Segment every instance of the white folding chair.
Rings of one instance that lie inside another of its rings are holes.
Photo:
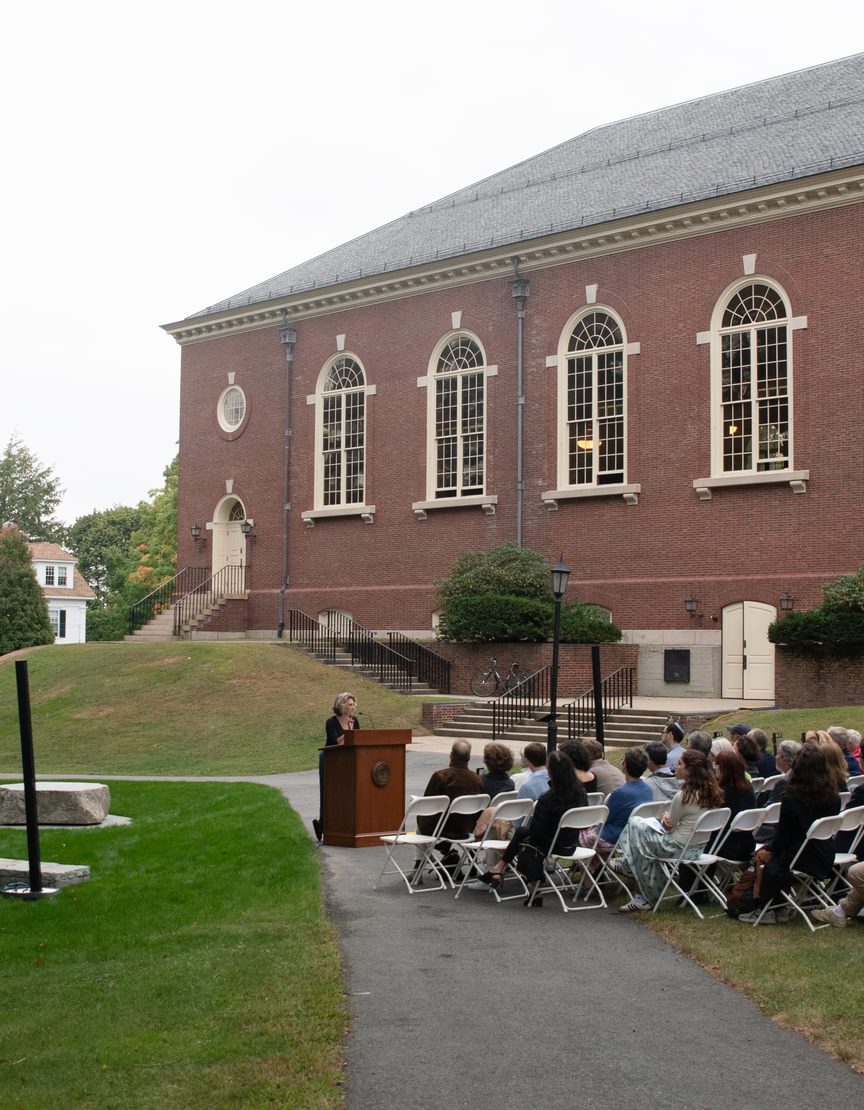
[[[758,798],[764,788],[765,778],[760,776],[751,776],[750,784],[754,793],[754,797]]]
[[[491,800],[493,805],[497,805],[505,801],[509,801],[517,799],[518,795],[518,791],[515,789],[513,790],[501,792],[493,796]]]
[[[587,792],[587,806],[594,806],[604,804],[606,796],[602,791]]]
[[[864,832],[864,805],[845,809],[840,815],[841,821],[838,832],[852,832],[854,835],[847,851],[835,852],[833,867],[834,873],[827,892],[833,896],[841,883],[845,883],[845,872],[853,864],[857,862],[857,848]]]
[[[764,779],[761,789],[757,795],[757,802],[763,797],[769,797],[775,786],[786,777],[784,774],[780,773],[768,777]]]
[[[834,904],[824,888],[830,879],[820,879],[801,869],[797,866],[800,859],[812,841],[833,839],[840,826],[842,818],[839,814],[815,820],[810,827],[805,838],[790,864],[793,881],[790,891],[780,891],[782,897],[789,906],[801,915],[811,931],[830,926],[824,925],[814,925],[808,915],[807,909],[815,908],[833,908]],[[761,909],[753,924],[758,926],[768,909],[777,909],[776,905],[766,903]]]
[[[632,892],[620,874],[615,870],[614,861],[623,859],[623,854],[617,844],[612,853],[604,859],[598,852],[598,858],[603,861],[595,876],[596,883],[601,884],[617,883],[629,897]],[[633,817],[652,818],[659,820],[663,813],[667,812],[670,804],[668,800],[643,802],[634,807],[628,819],[628,823]]]
[[[604,804],[571,808],[562,815],[547,856],[544,877],[533,892],[532,899],[547,893],[554,893],[558,898],[565,913],[579,910],[605,908],[607,903],[603,892],[587,864],[596,856],[595,849],[578,846],[578,832],[604,823],[608,815],[608,807]],[[578,905],[578,899],[586,885],[599,897],[599,903]],[[566,846],[575,843],[573,847]]]
[[[846,789],[851,793],[858,787],[864,784],[864,774],[859,775],[853,775],[846,779]]]
[[[463,844],[474,842],[473,828],[480,814],[489,806],[491,796],[487,793],[461,795],[451,801],[445,817],[441,824],[439,832],[439,839],[444,839],[458,853]],[[471,825],[471,832],[462,837],[455,837],[447,832],[447,826],[453,816],[467,816],[475,815],[475,820]],[[453,875],[458,870],[458,865],[449,869],[440,861],[431,857],[434,865],[449,886],[456,887]]]
[[[839,793],[840,805],[841,810],[844,810],[849,803],[851,799],[851,791],[846,790]]]
[[[387,854],[380,874],[373,887],[377,890],[382,879],[387,875],[399,874],[412,894],[421,888],[425,871],[431,872],[437,880],[437,886],[424,889],[443,889],[447,884],[431,855],[451,800],[445,795],[411,798],[400,826],[393,834],[384,834],[379,838],[387,847]],[[433,832],[429,834],[421,834],[416,829],[417,817],[437,818]],[[396,850],[410,848],[412,852],[412,866],[407,870],[403,869],[396,857]]]
[[[686,842],[681,847],[679,854],[673,857],[652,857],[659,865],[666,880],[662,889],[652,908],[654,914],[665,899],[675,897],[683,898],[701,920],[705,917],[692,897],[701,889],[710,894],[725,911],[726,900],[722,890],[707,871],[719,861],[717,855],[703,851],[696,858],[688,858],[685,853],[694,847],[705,847],[714,834],[723,829],[732,814],[728,806],[703,811],[697,820]],[[689,890],[685,890],[679,882],[681,866],[691,869],[696,876]]]
[[[535,803],[532,799],[520,799],[511,798],[496,804],[486,829],[478,840],[457,843],[457,847],[462,857],[461,865],[462,877],[456,889],[454,897],[458,899],[470,877],[481,870],[480,860],[488,853],[503,853],[511,842],[495,836],[494,823],[501,820],[515,821],[530,817]],[[523,879],[514,869],[508,869],[502,878],[502,882],[515,876],[523,890],[521,896],[527,896],[528,891]]]
[[[750,865],[753,855],[752,851],[745,859],[728,854],[727,844],[733,833],[754,833],[764,822],[767,810],[760,808],[739,811],[731,820],[712,849],[712,853],[718,857],[718,871],[721,877],[716,884],[725,892],[733,876]]]

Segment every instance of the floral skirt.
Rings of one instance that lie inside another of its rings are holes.
[[[681,854],[682,844],[669,833],[658,829],[654,820],[636,816],[630,818],[619,839],[618,843],[635,877],[641,893],[650,903],[656,902],[666,881],[659,863],[649,857],[675,858]],[[701,853],[699,846],[686,850],[684,858],[697,858]]]

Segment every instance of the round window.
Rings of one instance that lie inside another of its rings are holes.
[[[219,400],[217,413],[219,424],[226,433],[236,431],[242,423],[246,412],[246,400],[243,392],[238,386],[231,386],[222,393]]]

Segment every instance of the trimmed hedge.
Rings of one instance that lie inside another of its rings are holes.
[[[778,646],[782,646],[795,655],[807,657],[819,657],[830,656],[844,658],[864,656],[864,612],[859,610],[832,606],[823,606],[806,612],[790,612],[769,626],[769,640]]]
[[[551,639],[555,604],[544,600],[501,594],[485,593],[453,599],[442,616],[438,631],[439,638],[451,642],[543,642]],[[592,607],[576,603],[562,605],[560,642],[571,643],[615,642],[621,639],[621,630],[603,617]]]

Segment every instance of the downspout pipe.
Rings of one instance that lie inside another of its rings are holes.
[[[513,266],[514,278],[511,285],[511,293],[516,302],[516,367],[517,371],[516,394],[516,543],[519,548],[523,547],[523,525],[525,484],[524,473],[524,411],[525,407],[524,384],[524,329],[527,299],[530,293],[530,282],[519,274],[519,257],[514,257],[511,261]]]
[[[283,454],[282,523],[281,583],[278,598],[277,627],[277,637],[282,638],[285,625],[285,592],[289,583],[289,523],[290,501],[290,463],[292,428],[291,423],[291,410],[294,352],[297,339],[297,332],[295,328],[284,324],[283,316],[283,326],[280,330],[280,340],[283,346],[286,360],[285,415]]]

